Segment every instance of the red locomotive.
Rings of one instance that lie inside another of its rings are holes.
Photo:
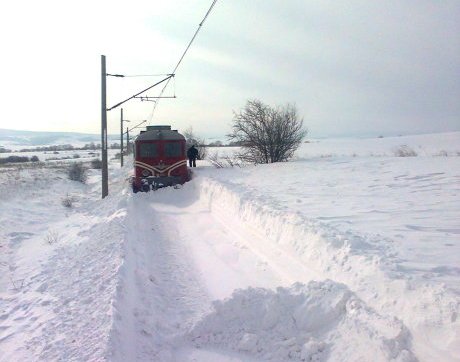
[[[132,187],[134,192],[143,191],[145,192],[167,186],[173,186],[184,183],[190,179],[189,171],[187,167],[186,154],[186,142],[185,137],[176,130],[171,130],[171,126],[147,126],[146,130],[141,132],[134,142],[134,175],[132,179]]]

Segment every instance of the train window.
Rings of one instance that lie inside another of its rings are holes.
[[[168,157],[178,157],[182,156],[181,144],[177,142],[172,142],[170,143],[166,143],[165,146],[165,156]]]
[[[157,157],[157,145],[153,143],[141,143],[140,146],[140,157]]]

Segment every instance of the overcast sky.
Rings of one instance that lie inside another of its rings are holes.
[[[311,136],[392,135],[460,130],[460,0],[313,1],[298,0],[219,0],[178,70],[175,81],[171,83],[164,95],[176,95],[178,99],[162,99],[149,124],[169,124],[181,130],[192,126],[196,133],[210,139],[221,139],[229,132],[233,112],[243,107],[247,99],[258,99],[270,105],[295,103]],[[0,128],[51,131],[100,132],[100,54],[107,55],[107,72],[131,75],[160,74],[171,72],[210,5],[212,0],[87,1],[11,0],[0,4],[0,29],[1,35]],[[157,77],[134,77],[130,78],[108,78],[108,107],[162,79]],[[125,117],[133,122],[151,118],[153,103],[133,100],[123,105]],[[116,109],[108,114],[109,133],[119,133],[120,110]],[[159,88],[146,94],[158,95]]]

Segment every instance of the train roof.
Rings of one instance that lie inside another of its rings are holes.
[[[147,126],[146,131],[141,131],[141,133],[137,136],[136,141],[159,140],[185,140],[185,137],[176,130],[171,130],[171,126],[162,125],[160,126]]]

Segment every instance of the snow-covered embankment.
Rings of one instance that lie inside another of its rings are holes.
[[[267,316],[276,316],[277,321],[267,330],[276,331],[273,327],[287,321],[288,326],[301,314],[305,320],[328,320],[332,317],[334,327],[327,331],[326,325],[318,325],[316,330],[304,329],[305,339],[294,343],[291,338],[301,338],[302,333],[297,324],[295,333],[274,337],[291,341],[292,348],[288,348],[284,359],[291,353],[301,353],[302,343],[308,343],[309,337],[321,335],[319,342],[328,346],[330,357],[350,354],[350,359],[364,358],[376,355],[374,349],[379,351],[381,360],[388,360],[392,358],[409,358],[412,350],[422,361],[437,358],[448,360],[457,358],[455,346],[458,341],[458,298],[441,286],[410,279],[395,271],[392,262],[394,255],[391,245],[351,233],[342,233],[329,225],[309,220],[299,213],[290,213],[275,211],[263,200],[259,202],[252,193],[240,188],[232,190],[232,185],[221,183],[205,177],[197,179],[200,202],[208,205],[211,215],[226,225],[231,230],[237,230],[245,247],[262,257],[269,266],[281,272],[285,283],[319,281],[312,285],[280,290],[281,295],[288,295],[299,303],[280,302],[281,296],[273,296],[270,291],[240,291],[232,297],[236,299],[217,304],[216,319],[221,321],[219,331],[216,322],[203,321],[204,326],[214,326],[203,340],[221,345],[230,345],[237,349],[248,349],[259,354],[269,351],[283,353],[269,341],[264,347],[262,341],[269,340],[265,326],[259,322]],[[233,330],[224,329],[230,325],[221,314],[227,313],[225,307],[245,313],[244,303],[259,305],[259,313],[252,315],[254,324],[246,329],[244,321],[250,316],[246,314],[233,327],[239,326],[240,335]],[[338,298],[341,303],[323,302],[328,298]],[[267,295],[268,304],[261,303],[261,295]],[[259,326],[260,335],[249,332]],[[233,336],[231,343],[220,335]],[[369,338],[364,349],[358,345]],[[351,324],[355,327],[356,337],[350,338],[354,333]],[[321,283],[325,283],[322,294],[317,291],[322,289]],[[238,306],[237,300],[245,302]],[[316,304],[323,307],[312,308]],[[218,334],[217,338],[209,337]],[[200,342],[203,337],[197,337]]]

